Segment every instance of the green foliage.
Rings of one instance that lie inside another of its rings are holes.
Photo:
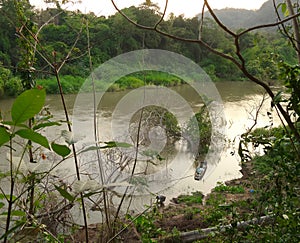
[[[137,230],[141,235],[142,242],[152,243],[153,242],[157,242],[152,240],[152,238],[155,238],[165,233],[161,228],[157,228],[154,222],[154,217],[157,216],[157,208],[153,208],[152,212],[146,213],[141,215],[136,218],[131,217],[133,216],[127,215],[128,219],[132,220]]]
[[[12,107],[11,114],[14,125],[16,125],[26,121],[31,118],[41,110],[44,104],[46,96],[45,90],[36,89],[32,89],[24,92],[19,96],[17,98],[14,102]]]
[[[14,133],[22,138],[29,140],[38,144],[48,149],[50,149],[49,143],[46,137],[45,137],[39,133],[32,131],[34,130],[28,129],[21,129],[17,131]]]
[[[53,71],[41,56],[35,54],[32,43],[37,42],[32,33],[36,33],[38,26],[42,26],[52,17],[51,21],[42,28],[38,36],[39,44],[37,48],[53,64],[58,65],[62,63],[74,44],[74,41],[80,32],[78,41],[67,61],[60,71],[63,78],[63,88],[65,93],[73,93],[78,91],[80,86],[89,73],[89,58],[86,52],[87,41],[85,24],[88,23],[92,60],[95,67],[115,56],[126,52],[143,48],[153,48],[169,50],[182,54],[199,64],[210,76],[214,80],[240,80],[244,79],[238,68],[229,61],[218,57],[199,45],[171,40],[154,32],[142,30],[135,27],[118,14],[107,17],[102,16],[98,17],[94,15],[55,9],[49,9],[34,13],[27,1],[18,1],[16,5],[6,2],[0,10],[5,12],[0,19],[1,32],[0,45],[0,62],[7,66],[12,65],[14,74],[16,67],[24,88],[33,87],[37,78],[39,84],[46,88],[47,93],[58,93],[56,82],[44,73]],[[267,81],[277,78],[277,68],[274,64],[279,58],[290,63],[295,61],[292,48],[286,44],[286,39],[275,33],[264,33],[248,33],[241,38],[241,51],[246,60],[250,73],[263,78]],[[145,82],[149,84],[171,86],[181,84],[182,80],[175,77],[167,77],[167,75],[150,72],[146,75],[134,75],[130,78],[124,77],[108,89],[115,91],[139,87]],[[204,19],[203,26],[203,40],[212,47],[228,55],[235,56],[235,51],[233,40],[222,31],[211,19]],[[199,21],[197,17],[189,19],[182,16],[173,16],[172,18],[162,21],[161,26],[162,30],[187,38],[198,38]],[[138,23],[152,26],[159,18],[158,12],[151,8],[135,7],[133,6],[124,10],[127,15]],[[8,85],[5,94],[14,95],[20,92],[19,86],[11,89],[12,85]],[[27,40],[13,38],[16,27],[22,29],[22,34]],[[39,74],[34,70],[44,70]],[[15,84],[16,80],[11,81]]]
[[[201,192],[195,191],[197,192],[192,192],[192,195],[180,195],[178,198],[178,202],[185,203],[188,205],[197,204],[202,204],[203,194]]]
[[[63,91],[65,94],[74,93],[78,92],[80,89],[85,80],[85,79],[81,77],[77,77],[69,75],[59,77],[61,78],[61,83]],[[36,81],[37,85],[41,86],[44,88],[45,88],[47,94],[55,94],[59,93],[58,85],[57,84],[57,80],[54,78],[49,78],[45,79],[37,79]]]
[[[39,163],[37,158],[46,159],[46,156],[43,151],[45,149],[50,152],[52,150],[57,154],[63,157],[68,156],[71,151],[67,146],[58,144],[53,141],[50,146],[48,139],[39,131],[47,127],[60,125],[61,123],[49,121],[52,117],[48,112],[43,110],[46,96],[45,90],[41,89],[31,89],[24,92],[15,99],[11,109],[11,121],[1,121],[0,126],[0,146],[2,150],[5,145],[8,152],[8,158],[10,163],[9,172],[1,174],[0,180],[5,179],[6,183],[10,180],[10,192],[6,195],[0,194],[0,205],[2,218],[6,218],[6,224],[5,233],[0,236],[1,240],[7,241],[12,234],[14,240],[23,235],[27,235],[26,230],[29,229],[38,232],[43,232],[45,226],[41,227],[34,215],[36,211],[44,208],[39,201],[44,197],[40,191],[39,182],[50,173],[47,169],[39,171],[39,165],[35,168],[31,166],[35,163]],[[72,202],[76,199],[69,194],[64,188],[54,185],[59,194],[64,198]],[[17,182],[22,184],[21,191],[15,190]],[[33,241],[37,238],[37,234],[29,234]],[[26,161],[29,157],[24,155],[29,155],[30,161]],[[35,117],[39,114],[38,120]],[[38,154],[39,151],[40,155],[34,155],[34,153]],[[24,202],[20,208],[21,202]]]
[[[220,184],[214,188],[214,191],[217,192],[226,192],[234,194],[244,193],[245,191],[245,189],[241,186],[228,186],[222,183],[218,183]]]
[[[6,82],[4,84],[4,91],[5,95],[10,96],[15,96],[21,93],[23,89],[22,86],[22,82],[20,78],[18,77],[11,77],[10,79],[6,80]]]
[[[55,189],[59,192],[61,196],[71,202],[73,202],[75,199],[76,198],[72,195],[65,189],[58,186],[54,185]]]
[[[9,142],[9,141],[11,137],[10,133],[8,132],[6,128],[1,126],[0,129],[0,147],[8,142]]]
[[[288,90],[290,96],[286,101],[285,99],[281,97],[277,102],[282,102],[287,103],[287,109],[290,113],[291,116],[299,120],[296,121],[300,123],[300,69],[299,65],[293,65],[293,66],[283,62],[279,64],[282,69],[282,72],[281,77],[284,78],[284,82],[285,86]]]
[[[219,205],[224,203],[225,201],[225,196],[222,194],[210,194],[208,198],[206,200],[206,205],[215,206],[219,206]]]
[[[71,153],[70,147],[69,149],[67,146],[54,143],[53,141],[51,144],[51,146],[52,150],[57,154],[63,157],[65,157]]]
[[[108,88],[108,91],[120,91],[128,89],[133,89],[144,86],[149,85],[164,86],[168,87],[175,86],[182,84],[183,82],[182,80],[175,76],[167,73],[155,71],[143,71],[145,72],[140,72],[131,74],[123,77],[116,81],[112,86]]]
[[[117,81],[111,86],[108,89],[108,91],[120,91],[128,89],[133,89],[144,86],[144,82],[140,79],[136,77],[132,76],[127,76],[123,77]]]
[[[149,133],[151,129],[156,127],[160,127],[166,132],[167,138],[167,145],[173,145],[175,141],[180,138],[181,129],[179,125],[176,117],[170,112],[164,108],[156,106],[147,106],[142,109],[134,114],[131,120],[131,127],[132,131],[136,136],[132,139],[136,140],[138,128],[139,126],[139,121],[141,117],[140,135],[144,137],[144,143],[150,143]]]
[[[20,94],[23,89],[21,79],[17,76],[14,77],[9,69],[6,68],[1,65],[1,62],[0,65],[0,97],[4,95],[4,94],[8,96],[14,96]]]
[[[34,44],[37,40],[36,41],[35,35],[37,31],[37,27],[35,22],[33,22],[32,18],[33,14],[29,2],[26,0],[22,0],[18,1],[14,1],[15,8],[16,12],[17,20],[15,24],[15,27],[19,33],[22,37],[17,40],[19,58],[19,61],[17,65],[18,71],[20,75],[22,83],[22,87],[26,90],[32,88],[36,85],[35,84],[33,76],[32,68],[36,60],[35,55],[36,50]]]
[[[204,105],[200,110],[200,111],[196,113],[194,117],[191,118],[186,127],[183,133],[185,138],[189,141],[189,146],[193,146],[194,144],[198,144],[198,152],[197,156],[200,156],[206,153],[207,153],[210,142],[211,134],[211,129],[212,129],[208,111],[206,107]]]

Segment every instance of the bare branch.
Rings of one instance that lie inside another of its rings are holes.
[[[211,8],[210,5],[209,5],[207,0],[204,0],[204,2],[210,13],[215,21],[218,25],[219,26],[226,32],[234,37],[236,37],[236,34],[227,28],[228,27],[224,25],[217,17],[214,12]]]
[[[201,40],[202,39],[202,35],[204,20],[205,3],[203,3],[201,14],[201,18],[199,26],[198,40]]]
[[[284,23],[289,21],[300,16],[300,13],[296,13],[298,14],[295,14],[289,17],[275,23],[266,24],[255,26],[254,26],[243,31],[238,34],[238,36],[244,35],[245,33],[250,32],[254,30],[258,30],[258,29],[274,27],[281,25]]]
[[[234,37],[235,37],[235,41],[236,53],[239,59],[239,61],[233,57],[217,50],[213,48],[201,39],[195,39],[183,38],[163,31],[158,28],[158,25],[155,25],[154,27],[142,25],[137,23],[131,19],[121,10],[117,6],[113,0],[111,1],[116,10],[129,22],[135,25],[136,27],[147,30],[154,31],[164,36],[177,40],[192,43],[197,43],[203,46],[213,53],[230,61],[236,65],[243,73],[250,80],[263,87],[268,94],[272,99],[276,96],[268,85],[251,74],[250,74],[245,65],[245,61],[240,52],[239,43],[239,37],[246,33],[257,29],[277,26],[283,23],[293,19],[300,15],[300,13],[291,16],[279,22],[251,27],[244,31],[238,34],[236,34],[229,30],[226,26],[222,24],[214,14],[212,8],[211,10],[206,0],[205,1],[206,6],[209,8],[212,15],[219,26],[225,31]],[[280,104],[276,104],[280,112],[297,138],[300,141],[300,135],[293,123],[289,115]]]
[[[82,32],[83,26],[81,26],[80,31],[79,31],[75,40],[71,48],[63,60],[60,65],[57,69],[58,74],[59,73],[61,69],[69,58],[72,53],[78,42]]]
[[[167,9],[168,4],[168,0],[166,0],[166,1],[163,13],[161,17],[157,23],[155,24],[154,28],[156,29],[163,20],[165,16]]]

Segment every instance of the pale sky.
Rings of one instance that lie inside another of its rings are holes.
[[[97,15],[103,15],[107,16],[115,13],[115,11],[110,0],[82,0],[80,5],[76,4],[70,4],[63,7],[69,10],[73,10],[80,9],[83,13],[93,12]],[[177,16],[183,13],[187,17],[193,17],[197,14],[201,12],[203,1],[201,0],[169,0],[167,15],[172,12]],[[208,1],[212,8],[216,9],[227,8],[225,7],[232,8],[257,9],[259,9],[263,3],[268,0],[210,0]],[[115,0],[115,2],[120,9],[134,5],[137,6],[146,1],[144,0]],[[46,6],[43,4],[43,0],[30,0],[31,4],[37,6],[37,8],[41,8],[41,6]],[[159,6],[163,7],[165,0],[152,0],[153,3],[157,3]],[[74,1],[72,2],[77,2],[76,0]]]

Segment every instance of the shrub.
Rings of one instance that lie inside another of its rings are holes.
[[[18,77],[12,77],[4,83],[4,93],[9,96],[15,96],[21,93],[22,91],[22,83],[20,78]]]

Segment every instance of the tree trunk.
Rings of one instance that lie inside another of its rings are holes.
[[[300,63],[300,40],[299,23],[298,18],[294,17],[296,18],[293,18],[292,22],[294,34],[295,42],[297,50],[297,54],[299,65]],[[290,17],[291,16],[295,14],[292,2],[290,1],[292,0],[286,0],[287,7],[289,12]]]

